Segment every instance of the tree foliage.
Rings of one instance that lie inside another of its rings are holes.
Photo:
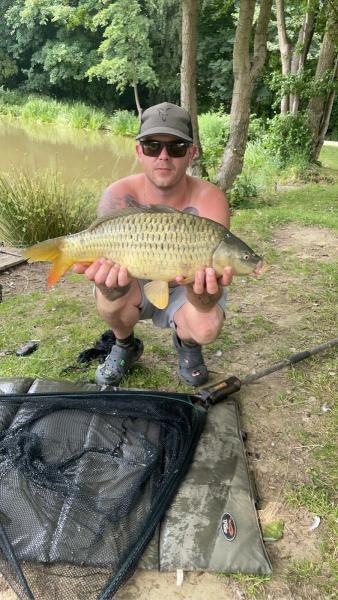
[[[180,68],[182,57],[182,0],[0,0],[0,84],[6,88],[49,94],[55,97],[91,102],[111,110],[138,109],[166,100],[179,103],[181,95]],[[245,70],[250,90],[249,112],[245,115],[246,131],[250,111],[266,121],[281,111],[285,114],[309,114],[313,139],[310,157],[315,158],[319,151],[318,138],[322,139],[328,127],[331,132],[336,130],[337,104],[335,97],[338,64],[337,53],[337,0],[273,0],[271,17],[267,31],[267,57],[264,67],[252,77],[253,71]],[[197,27],[196,94],[199,113],[212,111],[229,113],[234,101],[236,70],[234,63],[235,38],[241,0],[198,0],[199,8]],[[260,9],[265,0],[251,0],[253,33],[257,25]],[[247,139],[245,134],[239,147],[239,166],[242,160]],[[248,46],[250,61],[255,54],[253,34]]]
[[[157,78],[152,66],[152,52],[149,42],[149,19],[141,11],[140,3],[136,0],[118,0],[112,4],[109,0],[104,0],[104,7],[94,16],[92,27],[96,30],[101,28],[103,40],[98,49],[98,53],[101,58],[99,62],[89,68],[87,72],[89,78],[96,77],[105,79],[110,83],[115,84],[118,91],[123,92],[129,84],[133,87],[138,111],[141,112],[138,96],[138,85],[141,83],[150,87],[157,85]]]

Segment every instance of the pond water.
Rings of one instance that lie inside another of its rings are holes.
[[[66,181],[77,181],[95,180],[101,183],[103,188],[109,183],[127,175],[141,171],[136,160],[135,139],[119,136],[115,136],[107,132],[86,131],[46,124],[27,123],[17,120],[8,121],[3,119],[0,123],[0,171],[9,172],[13,169],[30,173],[42,172],[49,170],[60,172]]]

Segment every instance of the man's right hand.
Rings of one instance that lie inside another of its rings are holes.
[[[94,282],[98,286],[104,286],[111,289],[115,288],[124,287],[130,284],[132,280],[128,273],[127,269],[124,267],[116,264],[111,261],[101,257],[89,265],[87,264],[77,263],[73,265],[73,271],[79,274],[84,274],[89,280]]]

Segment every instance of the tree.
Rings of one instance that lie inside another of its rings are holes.
[[[59,89],[68,90],[74,86],[74,82],[87,85],[86,70],[96,61],[96,35],[85,28],[94,0],[79,0],[78,6],[74,6],[69,3],[62,3],[58,0],[13,0],[3,13],[7,31],[7,49],[16,60],[23,82],[26,89],[42,93],[55,92]]]
[[[102,28],[102,34],[103,40],[98,49],[98,54],[102,56],[101,61],[89,68],[87,74],[90,80],[94,77],[106,79],[108,83],[115,84],[119,92],[123,92],[127,86],[133,86],[135,101],[139,115],[142,111],[139,96],[139,85],[142,84],[152,88],[158,81],[152,66],[152,52],[149,42],[149,19],[141,13],[141,6],[137,0],[118,0],[112,3],[108,0],[103,0],[105,7],[98,12],[93,19],[93,29]]]
[[[265,62],[267,51],[267,30],[270,19],[272,0],[261,0],[254,38],[252,62],[250,58],[250,46],[256,0],[240,0],[240,6],[233,53],[233,60],[234,82],[230,121],[230,133],[228,142],[224,152],[218,176],[220,186],[225,190],[229,189],[242,169],[244,156],[247,140],[252,92],[254,84]]]
[[[208,0],[200,3],[198,29],[199,36],[198,43],[197,66],[197,92],[199,109],[204,112],[213,109],[224,108],[225,112],[230,112],[233,83],[233,73],[232,62],[235,31],[235,14],[233,14],[233,2],[229,0]]]
[[[178,104],[180,97],[180,79],[179,75],[180,71],[181,51],[180,37],[181,25],[181,9],[177,10],[182,6],[175,0],[157,0],[156,3],[152,0],[145,0],[145,9],[149,18],[150,27],[149,30],[149,42],[153,52],[153,63],[158,82],[156,88],[149,89],[149,104],[156,104],[165,101],[169,101]]]
[[[273,88],[281,93],[281,113],[285,115],[290,114],[296,116],[300,108],[306,116],[311,138],[311,142],[304,147],[304,153],[309,161],[317,161],[328,128],[337,84],[338,72],[338,43],[337,39],[338,23],[338,6],[336,0],[307,0],[296,4],[291,0],[276,0],[277,23],[282,67],[282,77],[275,77]]]
[[[201,161],[202,155],[202,149],[199,137],[197,110],[196,79],[197,43],[197,32],[198,0],[182,0],[182,51],[181,74],[181,106],[187,110],[191,117],[193,132],[193,138],[198,150],[197,160],[193,164],[193,173],[199,176],[203,174]]]
[[[294,114],[298,113],[300,95],[299,86],[295,87],[296,80],[297,76],[300,77],[303,73],[306,60],[310,47],[314,31],[319,8],[319,0],[307,0],[303,18],[298,34],[297,39],[293,45],[286,26],[286,13],[284,0],[276,0],[277,27],[282,67],[282,75],[286,78],[291,75],[289,93],[284,94],[281,101],[281,113],[285,114],[290,111]],[[296,11],[299,12],[303,10],[302,3],[298,3]],[[295,86],[292,92],[292,85]]]
[[[309,117],[309,122],[311,133],[311,141],[310,160],[314,161],[318,159],[325,137],[329,124],[338,78],[338,43],[337,39],[338,23],[338,7],[333,5],[328,15],[326,27],[320,50],[314,81],[314,87],[315,91],[310,99],[308,107]]]

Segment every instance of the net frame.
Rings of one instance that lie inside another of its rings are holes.
[[[158,426],[161,438],[165,439],[166,450],[161,457],[162,470],[160,483],[154,493],[148,513],[144,515],[142,525],[118,561],[118,566],[107,578],[100,591],[85,597],[100,600],[112,598],[121,585],[132,575],[140,558],[175,494],[190,464],[206,419],[206,411],[201,407],[193,403],[194,397],[186,394],[132,390],[119,390],[115,391],[15,394],[0,396],[0,488],[4,479],[4,471],[8,472],[8,465],[3,469],[6,459],[13,467],[13,456],[8,460],[8,435],[13,436],[13,421],[15,433],[22,432],[27,423],[35,423],[46,415],[59,411],[83,411],[92,414],[109,415],[113,412],[120,417],[145,420]],[[31,588],[31,564],[27,567],[16,554],[10,535],[10,528],[6,514],[1,508],[3,494],[0,494],[0,569],[20,598],[34,600],[50,599],[52,594],[46,596]],[[22,409],[26,418],[15,419]],[[75,598],[75,595],[64,594],[63,598]]]

